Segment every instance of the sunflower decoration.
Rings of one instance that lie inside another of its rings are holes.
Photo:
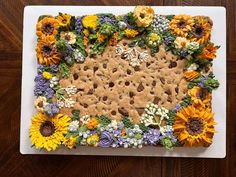
[[[198,16],[194,17],[194,19],[195,24],[192,27],[191,33],[190,36],[190,41],[198,42],[200,44],[204,44],[208,42],[210,38],[212,26],[212,23],[210,19],[206,17],[202,16]]]
[[[196,106],[200,106],[200,108],[204,108],[205,106],[209,107],[211,106],[211,102],[212,96],[210,92],[206,89],[196,86],[195,85],[192,89],[188,90],[188,94],[191,98],[191,101],[192,99],[194,105]]]
[[[185,77],[187,81],[192,81],[200,76],[200,73],[196,71],[190,70],[188,70],[184,72],[184,77]]]
[[[151,7],[147,6],[136,6],[134,10],[133,16],[136,18],[136,21],[135,21],[138,27],[148,27],[151,23],[153,19],[154,15],[154,11]]]
[[[72,16],[68,14],[59,13],[59,15],[55,18],[58,20],[59,26],[64,27],[66,27],[70,25],[71,19]]]
[[[82,19],[82,23],[85,28],[90,28],[94,30],[96,30],[98,23],[98,17],[95,15],[88,15],[86,16]]]
[[[170,20],[169,26],[172,32],[179,36],[185,37],[187,36],[189,31],[191,31],[192,27],[194,24],[194,19],[189,15],[175,15],[171,21]]]
[[[56,40],[55,37],[51,36],[43,36],[43,37],[39,39],[37,45],[36,49],[37,55],[36,53],[39,63],[43,65],[49,65],[58,64],[61,59],[61,55],[57,50],[55,44],[56,44]]]
[[[41,149],[43,148],[47,150],[48,151],[52,151],[56,149],[64,140],[64,136],[67,132],[68,131],[69,121],[71,120],[69,116],[61,114],[56,115],[56,116],[49,119],[46,115],[41,113],[37,113],[32,119],[30,130],[30,137],[32,145],[34,145],[37,149]]]
[[[216,57],[216,53],[218,48],[216,47],[215,47],[213,43],[209,43],[206,47],[203,48],[202,54],[197,57],[200,59],[204,59],[211,60],[215,58]]]
[[[36,28],[36,33],[38,37],[51,35],[53,36],[57,34],[59,26],[59,24],[57,20],[55,18],[51,17],[45,17],[37,23]]]
[[[183,146],[191,147],[195,146],[202,146],[206,147],[210,145],[212,143],[212,139],[215,131],[214,126],[215,124],[213,115],[214,115],[209,108],[203,111],[199,111],[201,110],[195,108],[194,106],[190,105],[189,107],[183,108],[176,113],[175,121],[173,125],[175,135]]]

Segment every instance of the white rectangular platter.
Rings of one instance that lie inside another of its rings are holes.
[[[214,72],[221,85],[213,94],[213,112],[215,112],[215,121],[217,122],[216,129],[217,131],[214,136],[213,143],[209,148],[188,148],[180,147],[176,148],[172,151],[169,151],[161,147],[145,147],[141,149],[110,148],[80,147],[69,151],[69,150],[61,148],[54,152],[46,152],[37,150],[31,147],[29,136],[29,130],[32,115],[35,114],[35,109],[33,105],[34,99],[33,89],[34,87],[34,77],[36,76],[37,64],[35,49],[37,37],[36,36],[36,26],[37,20],[40,15],[52,15],[56,16],[59,12],[68,13],[77,16],[99,13],[112,13],[116,15],[123,14],[133,10],[134,6],[27,6],[24,10],[23,39],[23,53],[22,76],[21,112],[20,144],[20,152],[23,154],[47,154],[70,155],[103,155],[126,156],[159,156],[182,157],[195,157],[218,158],[224,158],[226,154],[226,12],[224,7],[182,7],[170,6],[160,7],[154,6],[155,13],[167,15],[168,14],[177,14],[202,15],[209,16],[213,21],[212,41],[217,45],[221,46],[217,54],[217,58],[213,61]]]

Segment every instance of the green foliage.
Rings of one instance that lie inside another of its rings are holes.
[[[175,119],[176,112],[172,110],[169,110],[168,115],[169,119],[167,121],[167,125],[173,125],[173,123]]]
[[[135,20],[136,22],[136,19],[133,14],[133,12],[129,12],[127,15],[127,20],[128,24],[134,27],[137,27],[136,24]]]
[[[191,97],[187,95],[188,96],[185,96],[180,104],[182,107],[186,107],[190,104],[191,100]]]
[[[78,48],[80,52],[86,57],[87,55],[86,48],[83,41],[83,37],[79,35],[77,35],[76,42],[75,44],[74,44],[77,50]]]
[[[75,120],[79,120],[80,112],[80,110],[78,109],[76,110],[74,110],[72,114],[72,120],[74,121]]]
[[[161,143],[165,148],[169,150],[173,150],[173,148],[175,145],[174,141],[173,143],[170,137],[165,137],[161,139]]]
[[[63,98],[63,97],[65,93],[65,91],[61,89],[59,88],[61,87],[55,87],[54,90],[56,91],[55,95],[57,99],[58,100],[64,99]]]
[[[125,128],[133,128],[134,126],[134,125],[131,121],[128,116],[124,116],[122,119],[122,121],[124,125]]]
[[[59,39],[56,43],[56,47],[58,51],[63,53],[64,52],[67,50],[67,45],[65,40],[60,39],[60,41]]]
[[[109,36],[113,35],[113,33],[117,30],[114,25],[113,25],[109,23],[106,23],[102,25],[99,30],[99,33],[105,35],[105,36]]]
[[[151,50],[151,56],[154,57],[157,52],[158,54],[159,50],[159,46],[155,47],[152,47]]]
[[[167,18],[170,22],[172,19],[172,18],[176,15],[166,15],[166,20]]]
[[[106,126],[111,123],[111,119],[110,119],[106,116],[104,115],[100,115],[102,116],[98,117],[98,120],[99,124],[103,125],[101,126]]]
[[[105,42],[101,43],[99,42],[95,42],[95,43],[92,47],[91,49],[90,56],[93,57],[99,54],[102,54],[104,51],[107,44]]]
[[[140,123],[139,126],[139,127],[142,131],[143,132],[147,132],[150,128],[146,126],[145,125],[144,123]]]
[[[65,62],[61,62],[59,65],[58,70],[59,68],[59,73],[62,78],[69,77],[70,73],[70,71],[69,67]]]
[[[206,87],[209,92],[211,92],[219,87],[220,84],[218,80],[211,78],[210,78],[204,82],[204,86]]]

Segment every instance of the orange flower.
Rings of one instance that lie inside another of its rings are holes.
[[[122,137],[126,136],[126,132],[124,128],[121,130],[121,135]]]
[[[206,17],[202,16],[196,16],[195,18],[194,16],[194,21],[196,21],[196,22],[192,27],[192,32],[190,37],[190,41],[194,41],[199,43],[200,44],[204,44],[209,41],[211,33],[212,25],[212,23],[210,19]]]
[[[38,61],[41,64],[49,65],[58,64],[61,59],[61,55],[57,50],[55,46],[56,40],[54,36],[43,36],[42,38],[38,40],[37,46],[36,49]]]
[[[116,46],[118,41],[118,37],[119,33],[117,31],[116,34],[115,32],[113,36],[109,41],[109,45],[114,46]]]
[[[186,80],[191,81],[199,77],[200,75],[200,73],[196,71],[185,71],[184,74],[184,78],[185,76]]]
[[[205,48],[203,48],[202,54],[197,58],[210,60],[215,58],[216,57],[216,53],[217,49],[216,46],[215,48],[213,43],[208,44]]]
[[[45,35],[46,36],[51,35],[55,35],[57,34],[59,25],[57,20],[51,17],[45,17],[37,23],[36,28],[36,32],[37,36],[41,37],[41,36]]]
[[[194,21],[192,17],[188,15],[178,15],[174,16],[172,20],[170,22],[169,26],[170,28],[173,32],[174,33],[180,36],[185,37],[187,36],[189,31],[191,31],[191,27],[194,25]]]
[[[98,120],[94,117],[90,119],[86,125],[87,128],[91,130],[97,128],[98,124]]]
[[[89,37],[84,36],[83,41],[85,46],[87,47],[88,45],[88,41],[89,43],[88,38]]]
[[[215,124],[214,119],[214,115],[209,108],[205,109],[202,111],[191,105],[189,107],[183,108],[179,111],[176,114],[176,115],[173,127],[174,129],[174,134],[183,145],[189,147],[203,146],[205,147],[209,146],[212,142],[212,139],[215,131],[214,126]]]

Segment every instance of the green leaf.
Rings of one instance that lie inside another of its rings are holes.
[[[170,22],[175,15],[166,15],[166,17],[165,15],[166,19],[168,19]]]
[[[95,43],[92,47],[91,49],[90,56],[93,57],[99,54],[102,54],[104,51],[107,44],[104,42],[103,43],[95,42]]]
[[[80,110],[78,109],[76,110],[74,110],[72,114],[72,120],[74,121],[75,120],[79,120],[80,112]]]
[[[169,110],[168,115],[169,119],[167,121],[167,125],[173,125],[173,123],[175,119],[176,112],[172,110]]]
[[[59,73],[62,78],[69,77],[70,73],[70,70],[68,66],[65,62],[61,62],[59,65],[58,70],[59,68]]]
[[[191,97],[187,95],[183,98],[183,99],[181,103],[179,104],[183,107],[187,107],[189,105],[191,101]]]
[[[111,123],[111,119],[110,119],[106,116],[104,115],[100,115],[102,116],[98,117],[98,120],[99,124],[103,125],[101,126],[106,126]]]
[[[130,121],[129,117],[125,116],[122,118],[122,122],[123,122],[125,127],[128,128],[133,128],[134,126],[134,124]]]
[[[140,123],[139,126],[139,127],[142,131],[143,132],[147,132],[150,128],[146,126],[145,125],[144,123]]]
[[[61,89],[57,89],[56,92],[55,97],[56,95],[57,100],[59,100],[63,99],[63,97],[65,93],[65,91]]]

